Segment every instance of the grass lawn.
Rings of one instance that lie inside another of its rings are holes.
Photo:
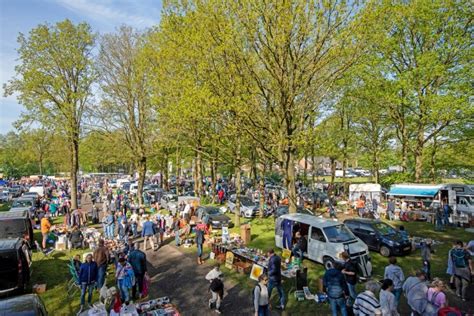
[[[444,232],[435,232],[431,224],[423,222],[412,222],[408,223],[396,222],[391,222],[393,226],[404,225],[410,236],[425,237],[442,242],[443,243],[434,247],[434,253],[432,256],[431,268],[433,277],[439,277],[447,280],[446,270],[447,264],[447,254],[453,241],[460,239],[466,242],[473,238],[473,234],[468,232],[460,228],[451,228]],[[252,239],[249,247],[262,249],[264,250],[274,247],[274,221],[271,217],[266,219],[250,219]],[[312,301],[305,301],[299,302],[295,300],[293,292],[296,285],[289,281],[282,283],[287,294],[287,310],[290,314],[295,313],[313,313],[329,314],[329,304],[317,304]],[[325,271],[323,265],[305,259],[302,265],[308,268],[308,280],[310,289],[312,293],[319,292],[319,283]],[[422,267],[420,251],[416,250],[407,256],[397,258],[399,265],[403,268],[406,277]],[[373,268],[373,278],[382,280],[385,266],[388,264],[388,259],[375,252],[371,252]],[[251,280],[247,275],[242,275],[230,270],[222,268],[228,277],[236,281],[245,288],[251,291],[255,285],[255,281]],[[274,292],[272,302],[275,307],[278,301],[278,295]],[[363,284],[358,284],[358,291],[363,291]],[[237,232],[238,228],[233,228],[231,232]]]
[[[80,253],[82,259],[82,254],[90,251],[88,248],[83,250],[77,250],[55,251],[47,257],[44,257],[42,253],[34,251],[33,257],[31,285],[46,283],[47,288],[45,293],[40,294],[50,315],[74,315],[78,312],[80,305],[80,291],[78,291],[72,296],[68,298],[67,291],[67,284],[71,277],[67,264],[71,258]],[[63,222],[63,217],[58,217],[53,219],[53,224],[59,224]],[[41,234],[39,230],[35,232],[35,238],[41,245]],[[99,297],[98,292],[94,292],[93,298],[93,302],[97,301]],[[108,284],[112,282],[113,276],[109,273]]]
[[[76,254],[83,254],[89,250],[73,250],[71,251],[55,252],[45,259],[41,253],[34,253],[33,260],[32,284],[41,283],[47,283],[47,291],[41,295],[50,315],[73,315],[79,310],[79,292],[70,299],[67,295],[67,283],[70,277],[66,263]],[[435,250],[432,261],[432,275],[446,279],[446,264],[447,254],[453,240],[460,239],[467,242],[474,235],[458,228],[452,228],[444,232],[435,232],[431,224],[420,222],[412,222],[410,223],[403,223],[410,235],[430,238],[443,242]],[[263,219],[241,220],[251,224],[252,241],[249,246],[253,248],[266,249],[274,246],[274,222],[272,218]],[[317,304],[312,301],[296,302],[293,293],[295,286],[293,282],[287,281],[283,283],[287,298],[287,311],[291,314],[299,314],[303,313],[325,315],[329,313],[329,304]],[[302,264],[308,268],[308,278],[310,289],[313,293],[319,290],[319,281],[324,273],[324,266],[305,259]],[[419,249],[408,256],[397,259],[407,275],[421,267],[420,253]],[[228,278],[233,280],[249,292],[249,300],[255,282],[247,276],[222,268]],[[372,262],[374,267],[374,278],[381,278],[384,268],[387,264],[387,259],[371,251]],[[272,302],[275,307],[277,304],[277,294],[274,292]],[[40,231],[35,231],[35,237],[40,243],[41,239]],[[53,219],[55,224],[62,223],[63,217]],[[196,248],[181,249],[186,252],[195,252]],[[113,275],[109,274],[108,284],[113,283]],[[94,291],[94,300],[98,300],[98,293]],[[392,222],[392,225],[399,226],[402,222]],[[238,232],[238,228],[234,227],[231,232]],[[359,284],[359,291],[363,289],[363,284]]]
[[[8,211],[10,208],[11,207],[11,203],[0,203],[0,212]]]

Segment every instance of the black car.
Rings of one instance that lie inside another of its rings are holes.
[[[209,224],[214,228],[221,228],[224,226],[233,227],[233,224],[228,216],[224,215],[219,208],[210,206],[202,206],[198,207],[196,212],[198,219],[202,220],[204,223]]]
[[[42,301],[38,295],[34,294],[25,294],[27,295],[16,296],[16,297],[0,300],[0,316],[47,316],[48,314],[46,309]]]
[[[368,246],[369,250],[379,251],[382,256],[387,257],[391,255],[403,255],[411,252],[411,242],[403,237],[403,235],[397,230],[391,226],[379,220],[367,219],[349,219],[344,221],[344,224],[358,237]]]
[[[6,295],[15,292],[24,292],[27,288],[28,283],[30,279],[30,268],[32,260],[31,255],[31,251],[26,241],[20,238],[15,238],[13,239],[0,239],[0,295]]]
[[[16,211],[0,212],[0,239],[13,238],[21,238],[26,240],[31,248],[35,248],[34,238],[33,231],[33,224],[30,215],[29,211],[25,210],[21,211]]]
[[[280,205],[282,206],[278,206],[274,215],[277,218],[281,216],[289,213],[289,206],[285,205]],[[296,212],[301,214],[314,215],[314,213],[309,209],[301,207],[297,207],[297,211]]]

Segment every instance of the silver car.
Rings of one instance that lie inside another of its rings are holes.
[[[249,198],[246,196],[240,196],[240,215],[243,217],[247,218],[251,218],[255,216],[258,212],[259,208],[259,203],[253,201]],[[231,195],[227,203],[227,207],[230,212],[235,213],[236,207],[236,195],[234,194],[235,195]]]

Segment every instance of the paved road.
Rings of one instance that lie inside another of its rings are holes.
[[[205,280],[205,276],[213,267],[207,264],[197,265],[195,255],[182,252],[175,247],[170,245],[165,245],[155,252],[151,251],[147,252],[148,265],[149,273],[152,278],[152,285],[150,291],[150,297],[154,297],[169,296],[173,304],[177,305],[184,316],[191,315],[217,315],[214,311],[209,310],[208,305],[208,301],[209,295],[208,291],[209,283]],[[251,295],[246,291],[241,290],[239,287],[228,280],[224,281],[225,287],[224,298],[221,307],[225,315],[252,315],[253,307],[252,309]]]

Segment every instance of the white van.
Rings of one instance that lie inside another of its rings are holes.
[[[38,193],[39,196],[44,196],[44,189],[43,185],[34,185],[36,186],[32,186],[29,190],[29,192],[34,192]]]
[[[297,231],[307,238],[307,253],[304,253],[304,257],[323,264],[327,270],[335,261],[341,261],[340,254],[345,251],[348,252],[353,262],[357,264],[360,276],[364,278],[370,277],[372,272],[372,266],[368,248],[366,244],[353,234],[343,223],[333,220],[326,219],[304,214],[288,214],[280,216],[276,221],[275,226],[275,241],[276,247],[283,248],[283,237],[284,231],[283,227],[288,225],[288,220],[292,228],[292,238]]]

